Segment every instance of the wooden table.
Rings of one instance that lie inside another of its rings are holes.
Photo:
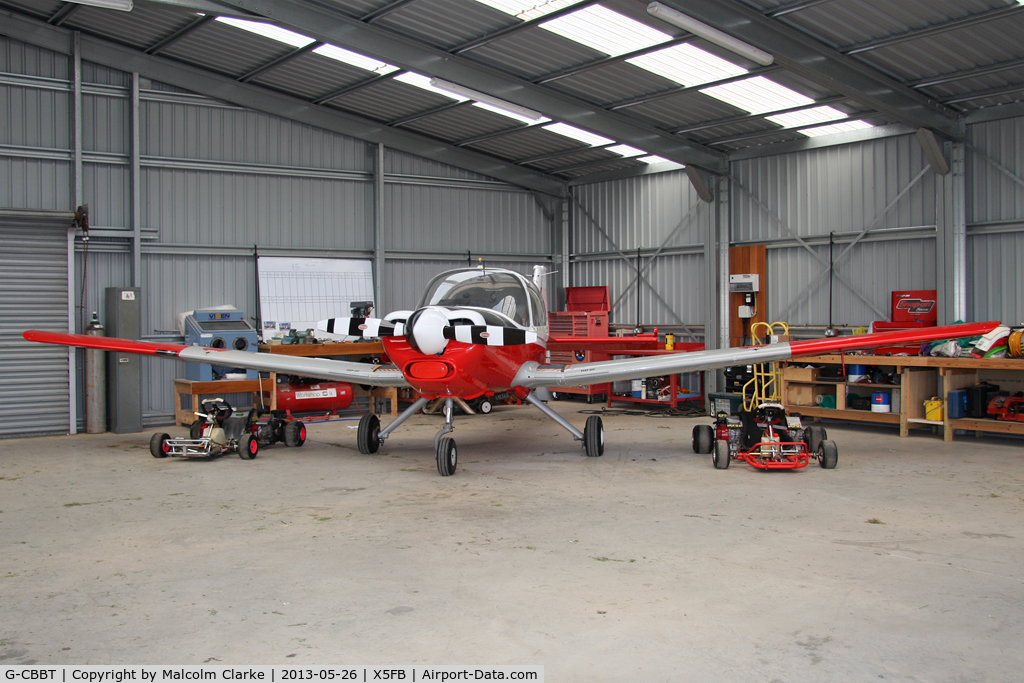
[[[213,396],[220,397],[233,393],[250,393],[260,391],[273,391],[276,383],[273,378],[261,379],[200,381],[184,379],[173,379],[175,414],[175,424],[189,426],[198,418],[195,414],[200,408],[200,396]],[[182,408],[183,396],[190,396],[190,408]]]

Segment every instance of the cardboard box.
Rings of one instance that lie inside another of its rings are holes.
[[[789,405],[814,407],[819,405],[824,397],[829,396],[835,396],[836,389],[836,385],[818,384],[797,384],[795,385],[789,385],[787,389],[786,404]]]
[[[784,369],[783,376],[785,380],[796,382],[813,382],[818,379],[820,370],[819,368],[812,368],[788,366]]]

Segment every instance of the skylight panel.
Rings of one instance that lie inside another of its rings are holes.
[[[650,156],[641,157],[636,160],[643,163],[652,165],[655,164],[670,164],[680,168],[685,168],[685,166],[656,155],[648,155]]]
[[[695,86],[745,74],[747,70],[688,43],[670,47],[626,60],[629,63],[666,78],[685,86]]]
[[[670,40],[671,36],[599,5],[592,5],[585,8],[543,23],[540,27],[611,56],[616,56],[642,49]]]
[[[464,102],[470,100],[468,98],[437,87],[431,84],[429,77],[412,72],[406,72],[394,77],[394,80],[402,82],[434,93],[459,102]]]
[[[550,121],[550,119],[544,116],[536,117],[524,115],[508,109],[484,102],[474,101],[473,106],[507,117],[526,124],[531,125],[542,123]]]
[[[604,148],[607,149],[606,150],[625,157],[634,157],[643,156],[647,154],[645,151],[624,144],[620,144]]]
[[[787,128],[798,127],[842,119],[848,115],[830,106],[822,106],[804,110],[765,117],[767,120]]]
[[[239,29],[263,36],[296,48],[304,47],[316,41],[312,38],[269,24],[226,17],[217,17],[216,21],[224,23]]]
[[[329,44],[326,44],[313,50],[314,53],[369,71],[382,75],[396,71],[399,68],[381,61]]]
[[[873,125],[861,120],[856,120],[800,130],[796,131],[810,137],[814,137],[858,130],[874,127]]]
[[[615,141],[564,123],[553,123],[542,127],[557,134],[591,145],[610,145]]]
[[[771,111],[813,104],[814,100],[776,83],[764,77],[759,76],[700,90],[701,92],[752,114],[759,114]]]
[[[580,0],[477,0],[481,3],[525,21],[541,17],[574,4]]]

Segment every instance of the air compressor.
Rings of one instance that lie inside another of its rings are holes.
[[[309,412],[330,413],[349,408],[353,398],[352,386],[348,383],[283,375],[279,375],[276,387],[277,397],[277,409],[287,411],[292,414]],[[263,399],[266,405],[270,404],[270,392],[263,392]]]

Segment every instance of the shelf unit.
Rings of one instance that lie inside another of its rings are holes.
[[[948,392],[972,386],[982,379],[1004,384],[1015,391],[1024,384],[1024,359],[984,359],[896,356],[850,355],[827,355],[801,358],[783,362],[782,396],[788,397],[790,385],[835,385],[837,405],[835,409],[787,404],[787,409],[805,416],[900,425],[900,437],[908,436],[910,428],[919,427],[941,428],[944,440],[952,441],[956,430],[1024,435],[1024,423],[971,418],[949,418]],[[839,382],[824,382],[819,379],[799,380],[786,379],[786,369],[811,365],[847,365],[856,364],[884,368],[887,373],[899,374],[899,384],[885,385]],[[848,409],[845,398],[852,388],[882,388],[900,392],[899,409],[884,413]],[[925,417],[924,401],[939,395],[943,401],[943,420],[930,420]]]

